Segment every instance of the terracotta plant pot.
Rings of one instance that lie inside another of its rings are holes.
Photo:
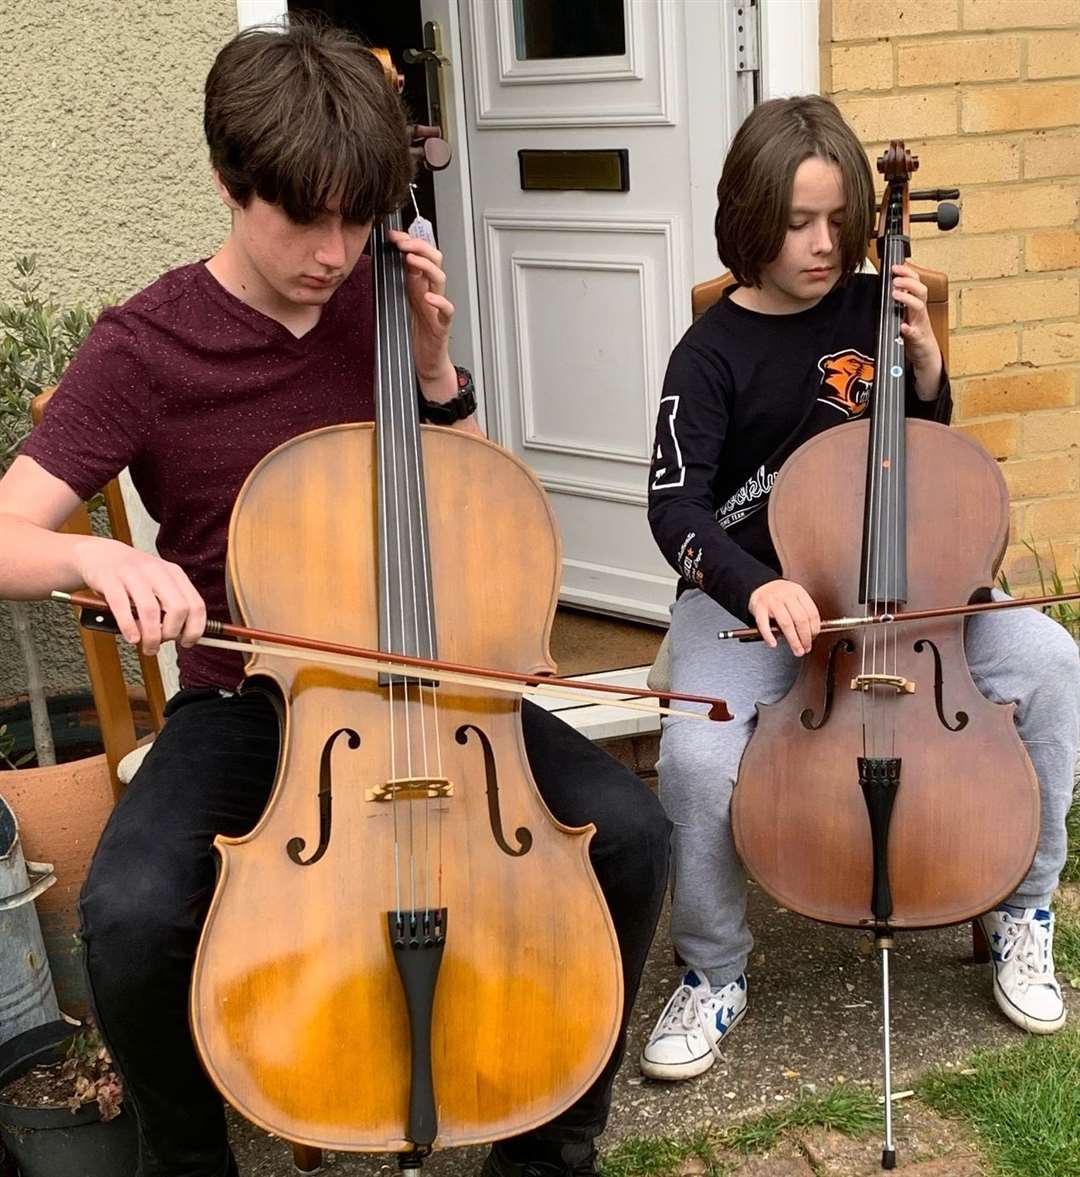
[[[66,1011],[81,1018],[90,1011],[83,973],[77,904],[92,856],[115,801],[106,758],[101,752],[101,733],[92,695],[75,693],[50,697],[48,706],[59,765],[0,772],[0,788],[17,816],[25,858],[54,863],[57,882],[36,904],[59,1004]],[[29,708],[24,696],[0,701],[0,720],[17,739],[17,750],[31,746],[32,739]],[[129,703],[138,737],[153,731],[143,688],[128,688]]]
[[[35,902],[60,1008],[82,1018],[89,1010],[82,965],[77,903],[93,852],[115,802],[106,757],[102,754],[62,764],[3,773],[0,788],[18,820],[24,857],[53,863],[58,881]]]

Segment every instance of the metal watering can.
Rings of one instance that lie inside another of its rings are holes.
[[[33,900],[56,882],[52,864],[24,861],[15,813],[0,795],[0,1044],[22,1032],[60,1017],[52,979]]]

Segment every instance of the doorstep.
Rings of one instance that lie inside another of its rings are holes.
[[[559,717],[605,749],[620,762],[645,779],[654,778],[658,753],[660,726],[658,717],[639,713],[607,703],[587,704],[526,693],[526,698]],[[583,681],[594,681],[612,685],[645,688],[649,665],[573,676]]]
[[[653,660],[666,631],[661,627],[560,606],[556,613],[551,640],[551,650],[562,676],[642,689]],[[655,716],[642,715],[602,701],[592,704],[527,696],[588,736],[633,771],[647,780],[654,777],[659,741],[659,719]]]

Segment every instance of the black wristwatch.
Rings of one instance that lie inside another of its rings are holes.
[[[420,417],[422,421],[442,425],[451,425],[472,415],[477,410],[477,401],[472,374],[465,368],[455,365],[458,388],[457,394],[446,402],[429,401],[420,391],[419,396]]]

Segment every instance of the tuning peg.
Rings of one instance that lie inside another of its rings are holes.
[[[960,210],[958,206],[952,203],[947,202],[939,205],[938,210],[938,226],[940,230],[946,231],[956,227],[960,219]]]
[[[958,188],[936,188],[938,189],[911,191],[909,193],[909,200],[915,201],[924,200],[938,201],[959,199],[960,193]]]
[[[957,205],[950,203],[943,203],[933,212],[910,214],[910,222],[932,222],[937,224],[939,229],[943,231],[951,230],[959,223],[960,211]]]

